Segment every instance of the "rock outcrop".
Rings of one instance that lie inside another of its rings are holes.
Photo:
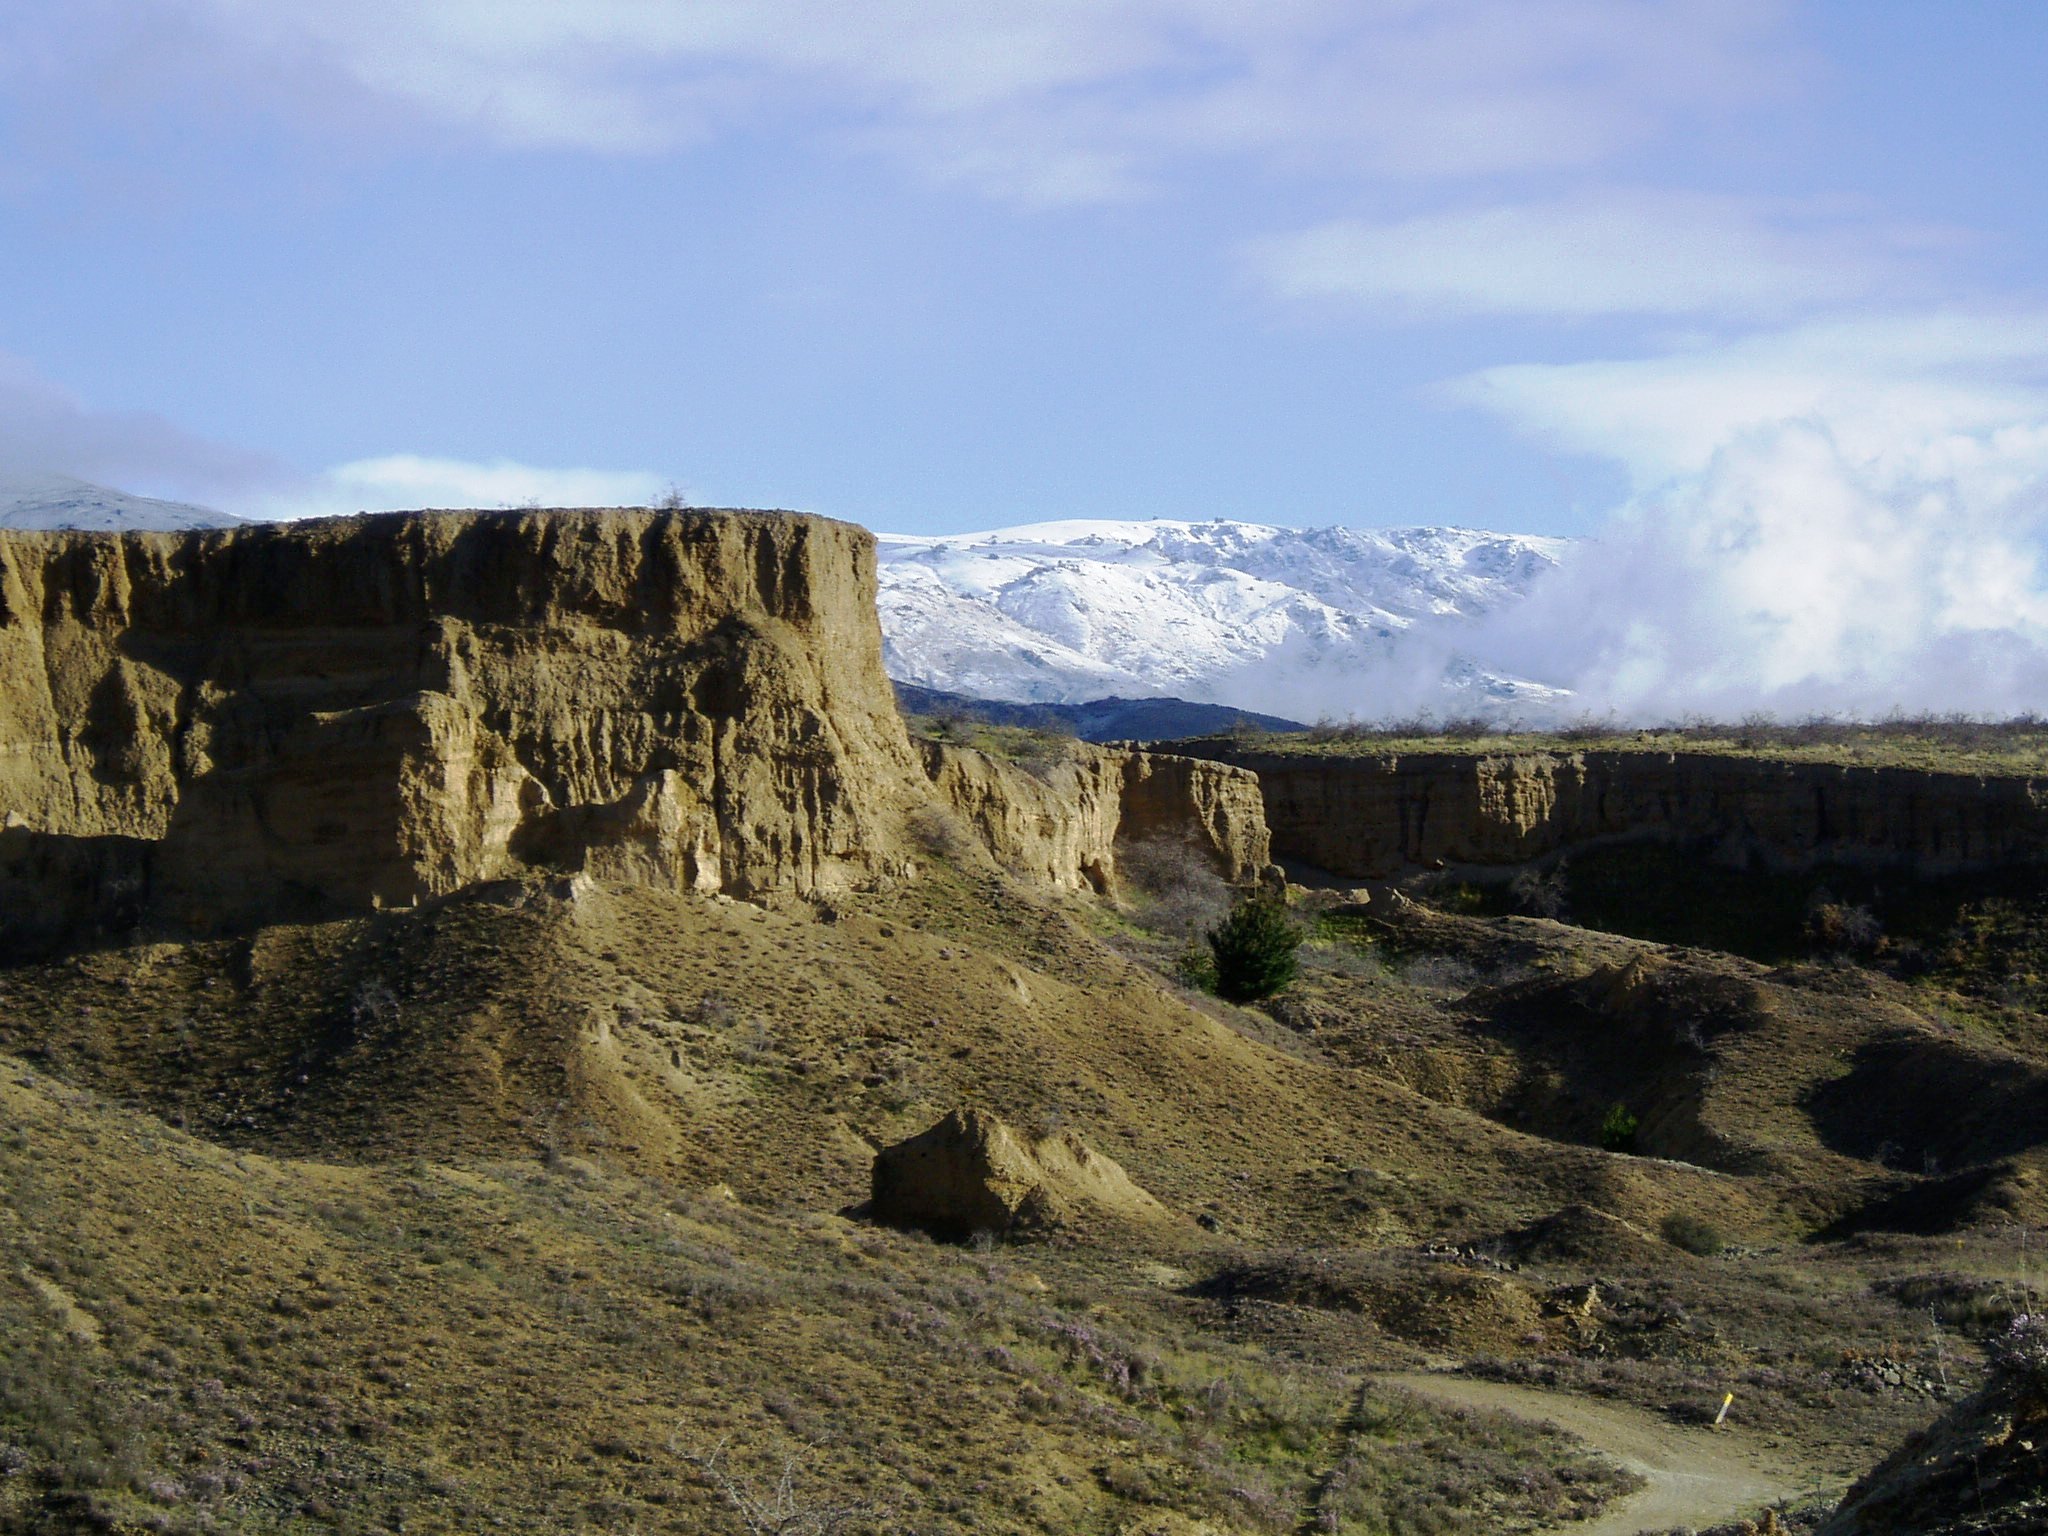
[[[907,735],[882,668],[872,535],[850,525],[787,513],[612,510],[508,513],[432,512],[173,533],[0,532],[0,953],[19,953],[148,919],[191,930],[415,904],[483,882],[541,872],[738,895],[824,892],[911,872],[921,851],[906,831],[943,795],[993,856],[1031,878],[1107,888],[1118,831],[1181,826],[1231,874],[1264,861],[1265,831],[1254,780],[1236,769],[1088,747],[1044,781],[973,755],[922,757]]]
[[[1917,1434],[1850,1488],[1830,1518],[1820,1527],[1820,1536],[2022,1536],[2048,1529],[2048,1376],[1996,1367],[1982,1387]]]
[[[1066,888],[1113,892],[1117,843],[1161,837],[1184,841],[1233,883],[1252,880],[1271,858],[1257,778],[1243,769],[1182,757],[1072,742],[1061,758],[1036,773],[973,749],[923,741],[924,766],[942,802],[958,815],[968,833],[1002,865],[1032,879]]]
[[[915,1228],[957,1240],[983,1232],[1001,1235],[1040,1233],[1094,1221],[1148,1224],[1175,1222],[1173,1214],[1134,1182],[1117,1162],[1095,1152],[1069,1132],[1028,1140],[991,1113],[972,1109],[952,1111],[926,1131],[876,1153],[869,1215],[885,1224]]]
[[[1351,878],[1387,879],[1443,866],[1515,866],[1589,844],[1639,838],[1687,844],[1727,862],[1796,870],[1824,864],[1909,867],[1925,875],[2048,861],[2048,784],[2038,780],[1771,760],[1727,755],[1627,752],[1295,754],[1263,752],[1226,741],[1174,743],[1175,751],[1251,768],[1258,776],[1276,855]]]
[[[533,867],[727,892],[828,889],[885,872],[902,857],[897,822],[905,797],[927,792],[881,669],[871,537],[852,527],[806,516],[620,511],[410,514],[188,533],[0,534],[0,878],[13,938],[121,920],[145,909],[199,927],[292,911],[400,906]]]

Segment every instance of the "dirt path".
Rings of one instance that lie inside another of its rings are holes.
[[[1766,1504],[1810,1490],[1814,1484],[1793,1465],[1772,1458],[1731,1431],[1675,1426],[1641,1408],[1560,1393],[1438,1373],[1387,1374],[1378,1379],[1448,1406],[1490,1409],[1555,1424],[1646,1480],[1646,1488],[1612,1505],[1597,1519],[1564,1527],[1577,1536],[1630,1536],[1674,1528],[1703,1527],[1753,1515]]]

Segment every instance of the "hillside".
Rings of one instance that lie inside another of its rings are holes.
[[[0,943],[0,1531],[702,1531],[1144,1533],[1632,1531],[1635,1511],[1735,1518],[1767,1492],[1825,1502],[1970,1396],[1992,1343],[2041,1301],[2024,1236],[2048,1217],[2048,1033],[2026,975],[2030,917],[1966,933],[1961,968],[1908,975],[1884,956],[1821,943],[1772,961],[1487,908],[1425,866],[1390,884],[1284,887],[1304,939],[1299,977],[1258,1006],[1233,1007],[1193,987],[1189,945],[1249,889],[1282,890],[1268,857],[1277,787],[1238,765],[981,727],[980,744],[910,736],[883,673],[873,545],[859,529],[786,514],[622,511],[410,515],[178,535],[0,534],[0,771],[10,924]],[[1696,1447],[1722,1493],[1672,1503]]]
[[[1160,740],[1241,730],[1281,731],[1301,729],[1300,724],[1269,715],[1169,697],[1127,699],[1112,697],[1069,703],[1020,703],[977,698],[899,682],[893,688],[906,715],[933,720],[960,720],[989,725],[1067,732],[1089,741]]]

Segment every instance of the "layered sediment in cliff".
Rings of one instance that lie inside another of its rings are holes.
[[[401,906],[535,866],[732,893],[829,888],[882,873],[899,854],[893,821],[900,799],[923,782],[880,668],[871,540],[860,529],[804,516],[612,512],[416,514],[176,534],[0,534],[0,884],[15,929],[104,924],[145,909],[204,926],[301,907]]]
[[[959,818],[967,833],[1001,865],[1039,882],[1113,894],[1117,846],[1161,837],[1186,844],[1204,857],[1227,881],[1242,882],[1255,878],[1271,856],[1258,782],[1252,773],[1228,765],[1163,754],[1070,743],[1058,761],[1035,773],[973,749],[922,741],[925,766],[940,799]]]
[[[1907,867],[1927,876],[2048,861],[2048,782],[1879,767],[1843,766],[1724,755],[1599,751],[1490,755],[1474,753],[1285,754],[1211,741],[1175,744],[1174,750],[1248,768],[1257,774],[1276,855],[1346,877],[1389,879],[1432,867],[1513,867],[1576,848],[1637,838],[1683,844],[1725,862],[1790,871],[1826,864]]]
[[[42,946],[151,919],[193,929],[413,904],[484,882],[543,870],[725,894],[814,893],[908,873],[919,853],[904,827],[939,792],[905,730],[882,667],[872,536],[852,526],[795,514],[620,511],[421,513],[177,533],[0,533],[0,951]],[[1049,849],[1024,865],[1066,885],[1106,858],[1120,826],[1176,816],[1248,850],[1246,777],[1201,764],[1141,768],[1104,753],[1069,785],[983,784],[971,821],[998,858],[1037,839]]]

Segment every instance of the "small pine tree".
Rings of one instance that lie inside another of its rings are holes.
[[[1272,995],[1294,978],[1298,967],[1296,951],[1304,937],[1280,898],[1262,893],[1243,899],[1223,922],[1206,935],[1213,961],[1217,994],[1235,1002],[1247,1002]]]
[[[1634,1153],[1636,1146],[1640,1119],[1622,1103],[1616,1103],[1607,1111],[1600,1129],[1601,1146],[1607,1150],[1619,1153]]]

